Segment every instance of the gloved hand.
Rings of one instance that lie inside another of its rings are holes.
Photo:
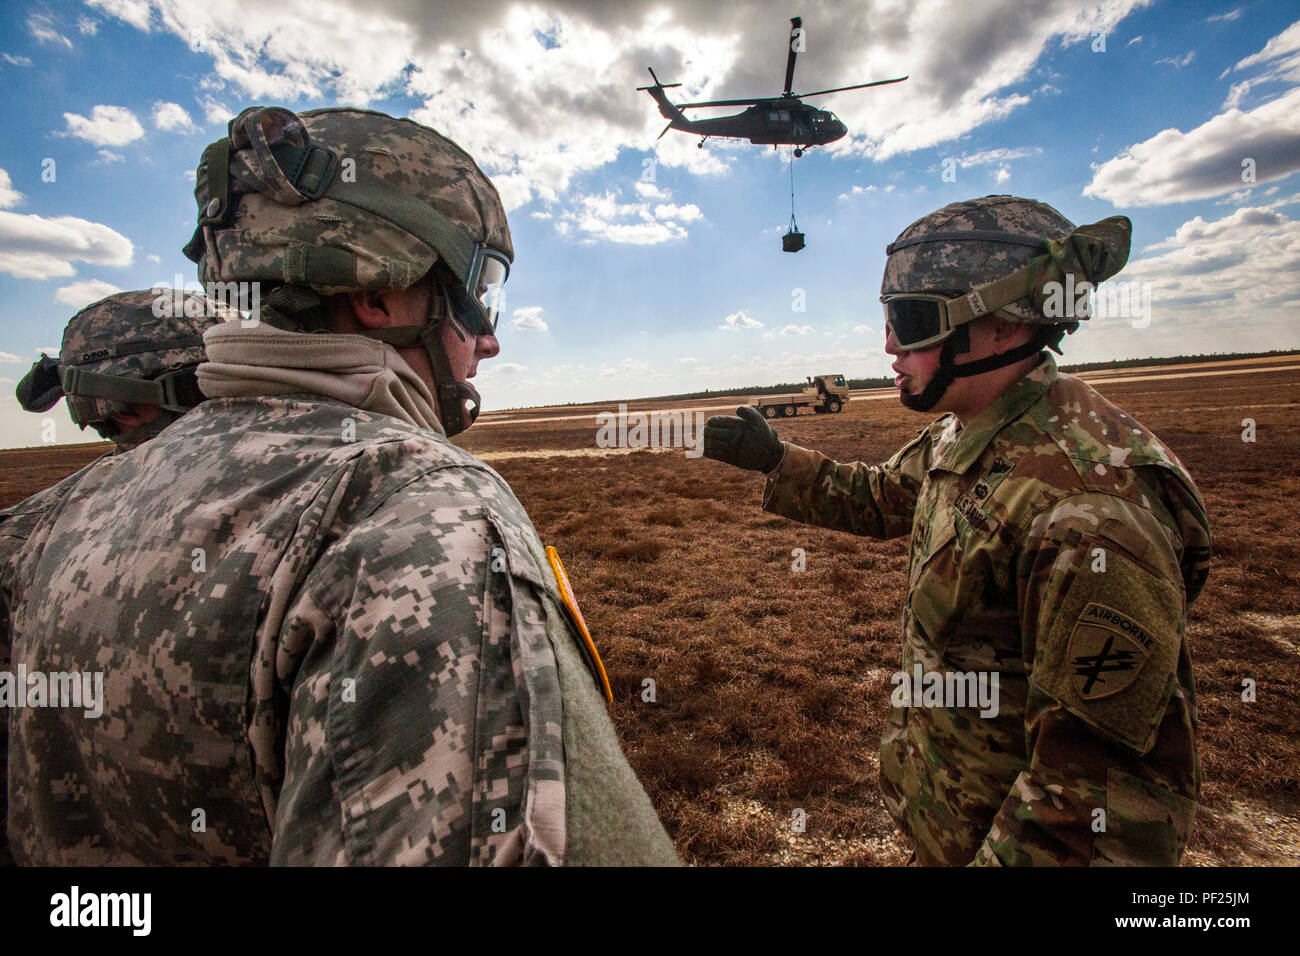
[[[741,405],[737,410],[737,416],[713,416],[705,423],[703,455],[738,467],[766,473],[777,467],[783,456],[783,445],[777,434],[756,408]]]

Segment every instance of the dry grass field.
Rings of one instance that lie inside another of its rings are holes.
[[[900,864],[907,852],[878,795],[876,749],[888,706],[889,676],[899,664],[899,620],[906,580],[905,540],[877,541],[802,526],[759,511],[761,477],[674,450],[609,454],[596,449],[595,407],[572,407],[488,415],[461,440],[511,482],[544,539],[562,554],[614,685],[614,717],[625,748],[685,860],[698,865]],[[1300,614],[1300,362],[1241,362],[1084,376],[1162,437],[1186,463],[1202,490],[1213,522],[1215,555],[1208,586],[1192,610],[1189,625],[1200,706],[1203,797],[1186,863],[1207,865],[1300,863]],[[887,394],[862,393],[839,415],[805,415],[776,422],[782,437],[842,460],[882,461],[926,422]],[[0,505],[19,500],[101,454],[104,446],[1,452]],[[712,398],[705,402],[631,403],[632,408],[734,407],[735,400]],[[1257,701],[1243,703],[1239,685],[1247,676],[1257,681]],[[806,550],[806,571],[791,571],[793,548]],[[1256,442],[1242,442],[1243,418],[1256,421]],[[791,832],[795,808],[806,813],[806,833]],[[641,699],[644,679],[655,681],[655,702]]]

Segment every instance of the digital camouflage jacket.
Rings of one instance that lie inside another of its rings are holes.
[[[10,546],[0,553],[0,594],[12,615],[12,671],[103,673],[102,716],[66,707],[17,706],[7,712],[7,844],[16,862],[39,864],[673,864],[676,852],[621,751],[600,691],[583,657],[538,536],[521,504],[496,472],[434,431],[316,394],[211,399],[132,454],[104,458],[0,521]]]
[[[909,836],[921,864],[1177,864],[1185,847],[1199,790],[1195,689],[1185,629],[1186,611],[1206,581],[1210,551],[1209,523],[1194,483],[1175,455],[1139,423],[1074,376],[1060,375],[1051,355],[966,426],[944,415],[882,465],[840,464],[790,444],[764,491],[764,509],[803,522],[883,539],[911,535],[909,586],[903,617],[902,665],[880,751],[882,787],[888,809]],[[974,676],[997,688],[996,708],[981,708],[971,700]]]

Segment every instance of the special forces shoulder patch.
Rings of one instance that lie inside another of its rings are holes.
[[[1086,563],[1073,575],[1059,580],[1070,583],[1067,592],[1044,613],[1034,653],[1030,682],[1092,728],[1142,754],[1152,746],[1179,678],[1177,674],[1182,638],[1183,597],[1172,583],[1154,576],[1116,550],[1109,554],[1106,571],[1093,571]]]
[[[1147,630],[1129,616],[1099,603],[1094,602],[1087,605],[1075,625],[1068,642],[1067,655],[1073,676],[1073,688],[1082,700],[1095,700],[1118,693],[1133,684],[1147,659],[1154,641]]]

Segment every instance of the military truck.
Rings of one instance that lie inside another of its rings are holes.
[[[751,400],[750,405],[760,410],[766,418],[794,417],[800,408],[811,407],[815,413],[838,413],[849,400],[849,389],[843,374],[823,374],[807,378],[807,383],[800,393],[792,394],[761,396]]]

